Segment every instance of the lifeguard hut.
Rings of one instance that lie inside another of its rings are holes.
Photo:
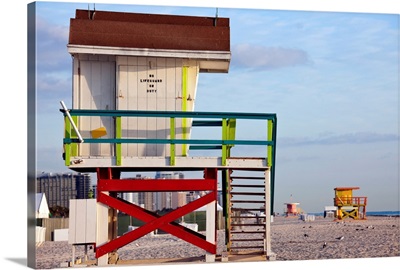
[[[337,208],[337,219],[340,220],[347,218],[351,218],[357,220],[362,219],[366,219],[366,215],[367,197],[357,197],[353,196],[353,190],[358,190],[360,187],[337,187],[333,190],[335,190],[334,206],[338,207]]]
[[[219,171],[222,184],[226,235],[225,239],[226,249],[229,255],[238,254],[245,251],[258,252],[268,259],[272,259],[274,255],[270,246],[270,218],[273,211],[277,114],[270,113],[194,112],[197,91],[197,84],[200,73],[228,73],[231,58],[229,18],[129,13],[92,10],[76,10],[76,15],[70,22],[68,49],[73,58],[72,108],[70,109],[61,101],[65,124],[64,149],[63,157],[68,168],[77,172],[97,172],[96,223],[95,255],[99,266],[114,262],[118,249],[157,229],[170,233],[206,251],[206,262],[215,261],[217,247],[216,238],[217,182]],[[128,192],[172,192],[176,191],[205,191],[206,195],[162,216],[124,200],[117,195]],[[121,172],[146,172],[169,171],[203,171],[203,179],[121,179]],[[205,236],[189,230],[174,221],[204,205],[207,209],[207,227]],[[267,128],[265,139],[236,139],[236,132],[241,122],[249,120]],[[117,238],[117,211],[123,212],[145,222],[142,226]],[[266,146],[265,157],[235,157],[232,150],[236,145],[250,147]],[[265,222],[261,224],[252,224],[234,223],[243,217],[234,214],[252,210],[265,212]],[[217,129],[218,138],[209,139],[210,131],[206,137],[192,139],[193,128]],[[241,232],[254,235],[249,246],[241,236]],[[218,156],[189,154],[197,150],[207,153],[217,152]],[[248,226],[247,231],[231,230],[236,226]],[[245,174],[251,172],[251,177]]]
[[[299,210],[297,206],[301,203],[284,203],[285,206],[286,204],[285,212],[284,210],[284,214],[286,217],[293,216],[297,216],[299,214]]]

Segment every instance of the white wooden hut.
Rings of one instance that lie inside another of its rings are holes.
[[[118,110],[181,111],[194,111],[199,73],[227,73],[231,60],[229,18],[221,18],[150,14],[127,13],[121,12],[77,10],[75,18],[71,18],[68,49],[73,58],[73,74],[72,109]],[[169,120],[164,118],[143,118],[122,118],[122,138],[169,139]],[[102,138],[115,138],[115,123],[113,117],[78,117],[78,128],[82,136],[87,138],[93,135],[93,131],[99,130],[103,131]],[[169,148],[164,145],[131,143],[122,145],[122,157],[169,156]],[[86,158],[100,157],[103,161],[115,153],[115,144],[78,144],[75,157]],[[177,119],[176,128],[176,139],[189,139],[191,131],[191,119]],[[177,156],[187,156],[188,145],[177,145],[175,152]],[[90,168],[90,163],[85,162]]]

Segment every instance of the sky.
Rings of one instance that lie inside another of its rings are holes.
[[[274,211],[283,213],[286,202],[298,202],[300,208],[309,213],[323,212],[325,206],[333,205],[334,188],[340,186],[361,187],[352,195],[368,197],[367,211],[399,210],[399,14],[255,9],[251,8],[197,7],[174,6],[115,5],[87,3],[37,2],[37,171],[62,172],[67,170],[61,157],[62,151],[63,123],[59,100],[63,100],[71,108],[71,73],[72,59],[67,51],[69,20],[75,16],[75,10],[88,8],[99,10],[201,16],[229,17],[230,21],[231,49],[232,57],[229,72],[225,74],[200,74],[195,107],[197,111],[212,111],[276,113],[278,120]],[[261,139],[263,130],[250,128],[238,131],[238,138]],[[253,150],[255,156],[266,150]]]
[[[232,111],[276,113],[278,118],[275,202],[276,211],[283,212],[284,203],[291,199],[307,212],[322,212],[324,206],[332,204],[335,186],[359,186],[354,195],[368,197],[367,211],[399,210],[399,27],[399,8],[391,0],[337,1],[296,0],[235,2],[219,0],[218,16],[230,18],[232,60],[228,74],[200,74],[196,111]],[[106,5],[107,1],[88,1],[38,2],[37,17],[37,130],[37,171],[65,172],[66,168],[61,160],[62,142],[62,119],[59,101],[71,102],[71,58],[67,51],[69,19],[74,17],[75,9],[96,5],[96,9],[136,12],[204,16],[214,16],[216,12],[215,1],[151,1],[152,6],[145,6],[146,0],[123,1],[117,3],[136,5]],[[27,119],[26,71],[27,67],[27,1],[13,1],[7,4],[7,11],[2,16],[3,58],[7,66],[2,70],[3,93],[5,97],[1,99],[2,120],[3,160],[5,175],[2,201],[3,205],[12,205],[11,217],[18,217],[13,227],[3,223],[2,231],[13,232],[4,234],[3,242],[9,244],[0,263],[10,269],[22,268],[26,263],[26,196],[19,196],[18,191],[26,195]],[[368,269],[382,264],[379,260],[357,261],[357,266]],[[341,265],[341,261],[331,261],[327,268]],[[250,132],[246,136],[256,138],[257,134]]]

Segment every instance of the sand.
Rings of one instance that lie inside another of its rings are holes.
[[[388,257],[400,256],[400,217],[371,217],[364,220],[357,220],[347,219],[339,222],[328,218],[316,217],[314,221],[303,221],[295,217],[275,217],[271,225],[271,249],[276,255],[276,261],[309,260]],[[200,262],[204,261],[205,251],[180,239],[168,234],[151,236],[145,236],[123,247],[118,250],[118,264],[128,264],[136,262],[148,262],[153,263],[162,261],[155,259],[174,258],[183,261],[188,258]],[[62,267],[62,263],[72,260],[72,246],[65,242],[56,242],[46,241],[36,248],[37,269],[49,269]],[[219,230],[217,236],[217,258],[224,250],[224,240],[225,234],[224,230]],[[76,246],[76,256],[84,258],[84,246]],[[88,260],[94,260],[94,254],[93,249],[89,249]],[[342,240],[337,239],[344,236]]]

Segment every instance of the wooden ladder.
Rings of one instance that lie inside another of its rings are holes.
[[[248,176],[239,175],[235,176],[232,174],[237,172],[233,171],[229,176],[228,199],[229,197],[229,209],[228,228],[229,228],[227,249],[230,254],[241,254],[256,253],[265,254],[265,249],[266,230],[265,221],[265,182],[264,171],[261,176],[256,175]],[[250,174],[250,172],[246,170],[246,175]],[[256,174],[261,172],[253,172]]]

